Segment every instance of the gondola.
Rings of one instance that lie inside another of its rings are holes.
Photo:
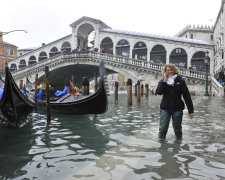
[[[52,111],[53,112],[63,114],[81,115],[94,114],[101,114],[106,112],[108,107],[108,103],[107,94],[105,89],[104,80],[105,70],[104,63],[103,60],[100,64],[99,69],[100,77],[99,82],[99,86],[98,90],[94,93],[90,95],[80,96],[74,97],[72,93],[65,95],[64,97],[57,100],[50,100],[50,107]],[[40,107],[45,110],[45,102],[43,101],[38,101],[38,108]]]
[[[5,123],[13,126],[18,127],[22,124],[23,120],[26,118],[28,114],[32,112],[35,106],[35,102],[27,96],[23,94],[23,92],[19,89],[14,80],[10,72],[8,67],[6,67],[5,70],[5,78],[4,89],[1,100],[0,101],[1,121],[5,122]]]

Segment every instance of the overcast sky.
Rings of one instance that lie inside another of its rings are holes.
[[[49,43],[72,33],[71,29],[69,25],[83,16],[86,16],[98,19],[102,21],[112,28],[117,29],[155,34],[162,35],[173,36],[186,26],[187,24],[198,25],[214,25],[216,19],[220,8],[221,0],[1,0],[1,10],[0,31],[5,32],[13,30],[22,29],[27,30],[29,33],[19,32],[15,32],[8,34],[3,37],[3,40],[7,42],[15,45],[19,48],[39,47],[43,43]]]

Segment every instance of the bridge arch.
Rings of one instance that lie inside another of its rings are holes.
[[[192,69],[193,70],[204,72],[206,71],[206,66],[204,62],[205,58],[205,52],[203,51],[197,51],[199,52],[195,52],[192,57],[191,59],[191,63]]]
[[[129,42],[125,39],[122,39],[118,41],[116,47],[116,52],[115,54],[119,56],[121,56],[128,57],[129,59],[130,53],[130,46]]]
[[[34,55],[30,56],[30,57],[28,61],[28,66],[32,65],[33,64],[37,63],[36,57]]]
[[[79,48],[81,50],[89,47],[90,48],[92,43],[94,46],[95,32],[95,28],[94,24],[93,24],[89,22],[84,22],[79,25],[75,31],[77,35],[77,47],[74,48]]]
[[[166,50],[164,46],[160,44],[156,44],[158,45],[155,45],[152,49],[150,53],[150,61],[157,63],[158,63],[166,64]]]
[[[61,51],[64,52],[71,52],[71,45],[67,40],[65,43],[64,41],[61,47]]]
[[[185,50],[182,48],[178,47],[174,49],[173,49],[170,55],[169,62],[177,65],[178,67],[183,68],[187,68],[187,54]]]
[[[58,48],[54,46],[53,49],[52,47],[49,53],[49,57],[52,57],[58,54],[59,53]]]
[[[113,42],[111,38],[110,37],[106,37],[101,41],[100,48],[101,49],[103,53],[112,54],[113,54]]]
[[[39,62],[47,59],[48,57],[46,52],[42,51],[39,55],[38,62],[39,60]]]
[[[21,59],[23,60],[20,60],[19,65],[19,69],[21,69],[27,67],[27,64],[25,59]]]
[[[132,58],[143,60],[147,61],[147,47],[145,42],[141,41],[137,42],[134,46],[132,50]]]
[[[14,63],[13,62],[10,66],[10,68],[9,68],[11,72],[18,70],[17,69],[17,65]]]

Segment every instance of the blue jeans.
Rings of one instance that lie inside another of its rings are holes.
[[[166,136],[168,130],[171,117],[172,117],[172,122],[174,131],[177,139],[181,139],[182,137],[182,123],[183,111],[170,111],[162,109],[160,113],[160,118],[159,135],[159,139],[163,140],[167,137]]]

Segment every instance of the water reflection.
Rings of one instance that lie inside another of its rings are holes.
[[[125,95],[119,95],[119,101],[114,103],[114,96],[109,96],[109,109],[107,113],[99,115],[81,116],[53,116],[51,125],[46,125],[46,116],[38,113],[31,124],[18,130],[0,128],[1,146],[0,153],[0,176],[9,177],[12,179],[52,179],[56,180],[67,179],[114,179],[118,180],[123,179],[127,180],[146,179],[225,179],[225,132],[224,123],[225,119],[224,114],[225,103],[224,99],[213,98],[208,100],[198,97],[194,97],[193,101],[195,106],[195,117],[190,120],[187,110],[184,111],[183,130],[183,141],[175,141],[174,133],[171,125],[167,135],[167,140],[163,143],[158,142],[159,114],[159,106],[161,97],[151,95],[148,99],[143,97],[139,105],[133,96],[133,106],[127,106],[127,100]],[[8,161],[8,155],[12,157]]]
[[[5,128],[4,126],[0,126],[0,143],[1,141],[0,150],[0,179],[4,177],[7,178],[11,178],[15,177],[20,176],[23,174],[27,174],[25,173],[27,172],[20,169],[32,160],[33,156],[29,154],[29,151],[35,142],[35,133],[33,129],[31,128],[33,127],[32,122],[29,122],[28,124],[18,129],[14,128]]]

